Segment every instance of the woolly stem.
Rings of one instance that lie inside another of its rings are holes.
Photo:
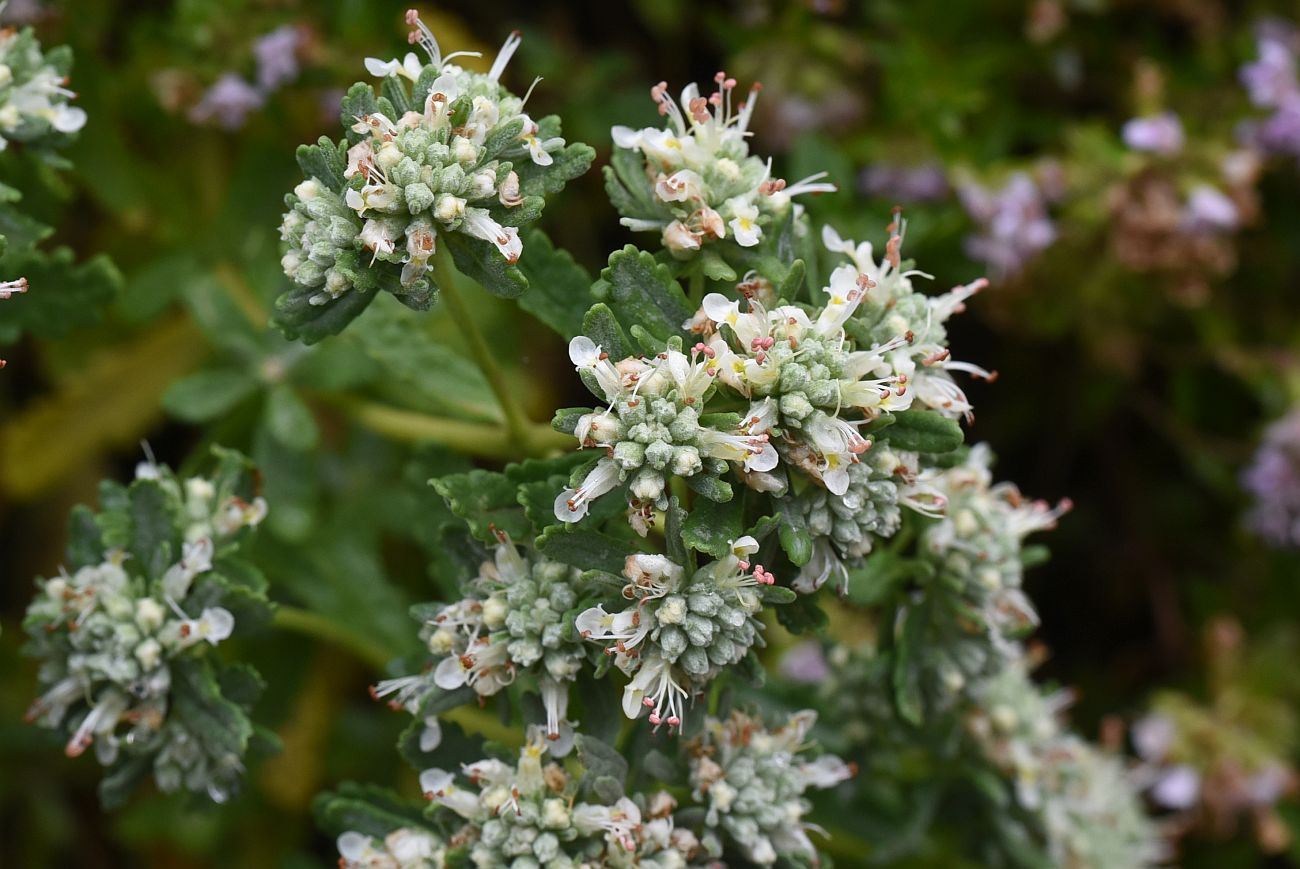
[[[553,430],[548,425],[528,423],[516,440],[498,425],[438,417],[369,401],[349,399],[336,399],[336,403],[353,419],[375,432],[406,442],[432,441],[482,458],[517,459],[520,455],[543,456],[574,446],[572,437]]]
[[[461,329],[474,359],[487,380],[502,409],[509,438],[512,443],[523,446],[528,444],[528,420],[510,388],[504,373],[457,287],[461,277],[444,246],[435,253],[435,269],[440,297],[457,325]]]

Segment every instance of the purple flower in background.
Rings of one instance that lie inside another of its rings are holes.
[[[907,166],[883,163],[875,164],[864,169],[859,176],[859,188],[868,195],[891,199],[909,204],[915,204],[942,200],[948,196],[950,189],[945,170],[941,164],[932,162],[914,166]]]
[[[1166,112],[1156,115],[1131,119],[1122,127],[1122,138],[1126,145],[1133,150],[1154,153],[1164,156],[1173,156],[1181,152],[1184,142],[1184,133],[1182,124],[1178,115],[1172,112]]]
[[[1297,79],[1297,52],[1300,41],[1294,28],[1286,22],[1268,21],[1257,27],[1258,59],[1241,67],[1239,76],[1253,103],[1262,108],[1273,109],[1273,114],[1259,121],[1243,124],[1242,136],[1245,141],[1266,152],[1300,157],[1300,83]]]
[[[1300,546],[1300,409],[1296,409],[1267,428],[1251,463],[1242,474],[1241,484],[1254,499],[1254,504],[1246,516],[1246,525],[1264,540],[1276,546]]]
[[[264,97],[261,92],[234,73],[227,73],[215,82],[205,93],[202,99],[190,110],[189,118],[196,123],[215,123],[225,129],[232,130],[242,127],[249,113],[263,105]]]
[[[1289,24],[1279,21],[1267,21],[1258,26],[1256,33],[1258,60],[1243,66],[1238,74],[1254,105],[1262,107],[1277,107],[1297,94],[1296,37],[1295,30]]]
[[[1211,185],[1203,184],[1193,189],[1188,198],[1183,215],[1183,224],[1189,230],[1195,232],[1214,232],[1235,230],[1240,224],[1240,212],[1235,202],[1221,191]]]
[[[1057,238],[1057,231],[1048,214],[1042,191],[1028,174],[1017,171],[1000,190],[991,190],[971,181],[960,183],[958,192],[964,208],[979,225],[980,231],[966,239],[964,247],[968,255],[987,264],[996,277],[1010,277],[1021,271],[1029,261]]]
[[[257,65],[257,79],[259,87],[266,93],[294,80],[299,75],[299,66],[296,53],[301,41],[300,31],[294,25],[285,25],[269,32],[257,39],[253,49]]]
[[[829,675],[829,667],[819,642],[814,640],[808,640],[800,643],[789,649],[780,661],[780,672],[788,679],[796,683],[813,684],[819,683]]]

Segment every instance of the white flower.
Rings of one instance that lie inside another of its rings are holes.
[[[699,174],[689,169],[682,169],[669,176],[660,176],[655,186],[655,192],[659,199],[665,202],[680,202],[700,198],[703,185],[703,181]]]
[[[762,230],[758,223],[758,210],[756,205],[740,200],[730,200],[727,204],[734,217],[728,224],[732,230],[736,242],[743,247],[751,247],[756,245],[760,242],[762,235]]]
[[[557,496],[554,506],[555,517],[566,524],[579,521],[587,514],[590,502],[610,491],[618,485],[622,473],[613,459],[607,457],[599,460],[578,489],[567,488]]]
[[[665,247],[677,258],[687,257],[692,253],[699,250],[701,246],[700,235],[690,229],[681,220],[674,220],[663,230],[662,241]]]
[[[408,52],[401,60],[395,59],[384,61],[378,58],[370,57],[365,58],[364,65],[368,73],[377,77],[385,77],[395,75],[399,75],[408,79],[413,82],[418,80],[425,66],[414,52]]]
[[[510,265],[517,262],[522,252],[522,242],[516,227],[504,227],[493,219],[485,209],[470,208],[465,211],[462,227],[468,234],[490,242],[494,245]]]

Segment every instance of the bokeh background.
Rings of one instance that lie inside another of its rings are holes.
[[[952,328],[957,355],[1001,374],[969,391],[980,412],[967,437],[994,445],[1000,474],[1032,495],[1075,502],[1027,588],[1042,614],[1040,678],[1075,689],[1074,724],[1085,733],[1133,751],[1126,727],[1156,708],[1192,716],[1204,792],[1195,811],[1180,813],[1182,864],[1211,867],[1287,866],[1300,861],[1300,810],[1294,801],[1300,561],[1294,524],[1300,511],[1300,423],[1276,425],[1300,399],[1300,95],[1260,96],[1260,76],[1293,79],[1299,3],[1216,0],[795,0],[584,2],[537,1],[421,4],[445,48],[493,51],[514,27],[525,39],[506,77],[519,92],[538,74],[534,114],[560,113],[566,134],[608,156],[610,125],[655,123],[649,86],[710,80],[717,69],[762,85],[754,143],[792,179],[826,169],[843,190],[807,205],[849,237],[882,240],[894,204],[909,218],[905,251],[950,285],[987,273],[994,283]],[[333,860],[309,813],[316,792],[346,778],[413,786],[392,746],[403,722],[366,698],[374,664],[337,644],[273,634],[243,647],[272,684],[258,711],[284,738],[284,753],[254,762],[244,797],[215,811],[147,794],[111,816],[97,809],[95,763],[66,761],[56,737],[21,723],[36,680],[18,625],[35,577],[58,570],[69,506],[93,500],[100,477],[129,477],[145,440],[158,459],[182,466],[210,440],[250,451],[263,467],[272,511],[260,548],[278,599],[342,619],[382,657],[410,648],[406,604],[426,597],[437,573],[420,530],[441,507],[422,481],[461,460],[378,433],[335,395],[344,386],[413,410],[492,421],[491,396],[455,353],[458,337],[437,311],[429,322],[452,350],[426,359],[395,361],[376,335],[346,336],[305,352],[265,327],[267,304],[281,286],[277,232],[283,194],[296,183],[295,145],[337,133],[339,96],[362,73],[361,58],[404,52],[403,3],[372,0],[11,0],[3,15],[76,52],[73,86],[90,118],[61,171],[34,168],[18,148],[0,154],[0,179],[24,190],[24,208],[56,229],[46,246],[68,245],[81,260],[105,254],[122,276],[111,304],[3,348],[0,399],[0,861],[4,866],[322,866]],[[577,396],[560,341],[515,306],[485,298],[475,314],[511,351],[504,360],[536,420]],[[594,170],[548,204],[544,228],[590,270],[627,241]],[[1223,806],[1235,770],[1266,766],[1285,772],[1275,792]],[[311,437],[286,436],[274,420],[306,411],[314,422]],[[958,865],[939,848],[896,865]]]

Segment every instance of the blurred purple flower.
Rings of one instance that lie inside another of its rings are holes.
[[[1243,66],[1239,72],[1239,77],[1253,103],[1260,107],[1274,110],[1268,118],[1243,124],[1241,132],[1244,141],[1265,152],[1300,157],[1300,83],[1297,79],[1297,56],[1300,40],[1294,27],[1286,22],[1274,20],[1261,23],[1256,30],[1258,59]]]
[[[980,233],[967,237],[964,247],[968,255],[987,264],[995,277],[1010,277],[1021,271],[1034,256],[1053,243],[1058,233],[1047,213],[1047,207],[1041,189],[1027,173],[1016,172],[1001,189],[991,190],[971,181],[962,182],[957,189],[965,210],[979,224]]]
[[[226,73],[207,90],[201,100],[190,110],[189,117],[194,123],[214,123],[229,131],[242,127],[249,113],[263,105],[264,98],[261,92],[234,73]]]
[[[1158,714],[1149,714],[1134,722],[1131,728],[1131,738],[1139,757],[1146,761],[1157,762],[1163,760],[1172,746],[1176,735],[1176,729],[1173,721],[1166,716]]]
[[[0,22],[7,24],[26,24],[33,23],[46,14],[46,10],[43,3],[38,0],[9,0],[0,9]]]
[[[1296,36],[1294,28],[1286,22],[1273,20],[1261,23],[1255,32],[1259,59],[1244,65],[1239,72],[1240,79],[1255,105],[1263,107],[1277,107],[1297,93]]]
[[[950,189],[945,170],[941,164],[932,162],[914,166],[910,166],[882,163],[875,164],[864,169],[859,176],[859,188],[868,195],[892,199],[908,205],[941,200],[948,196]]]
[[[1246,518],[1246,525],[1267,542],[1277,546],[1300,546],[1300,409],[1296,409],[1267,428],[1251,463],[1244,471],[1241,478],[1242,485],[1255,500]]]
[[[1164,156],[1173,156],[1181,152],[1184,142],[1184,133],[1182,124],[1178,115],[1172,112],[1166,112],[1156,115],[1131,119],[1122,127],[1122,138],[1126,145],[1133,150],[1154,153]]]
[[[829,667],[822,650],[820,642],[809,640],[800,643],[790,648],[780,661],[780,670],[783,676],[796,683],[813,684],[821,682],[829,675]]]
[[[1188,198],[1183,215],[1183,224],[1189,231],[1207,233],[1235,230],[1240,224],[1240,212],[1235,202],[1225,194],[1211,185],[1203,184],[1193,189]]]
[[[294,80],[299,75],[299,66],[296,53],[301,40],[301,33],[295,25],[284,25],[261,36],[255,43],[253,49],[257,65],[257,79],[259,87],[266,93]]]
[[[1185,765],[1178,765],[1163,771],[1151,789],[1151,797],[1157,804],[1170,809],[1181,810],[1190,808],[1198,802],[1201,786],[1200,774],[1192,767]]]

